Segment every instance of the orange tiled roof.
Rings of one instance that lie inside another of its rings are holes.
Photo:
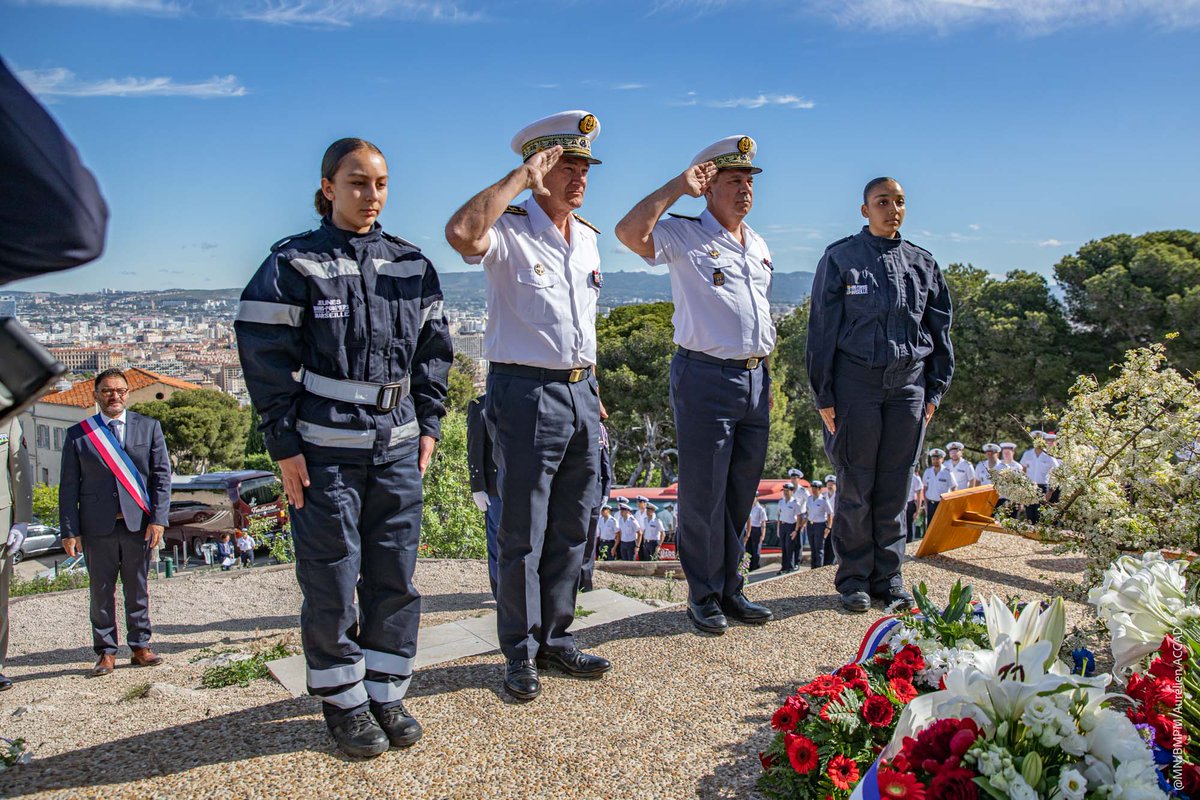
[[[85,379],[74,384],[67,390],[46,395],[39,402],[87,408],[95,405],[92,379]],[[181,390],[201,389],[199,385],[135,367],[125,370],[124,374],[132,392],[157,383]]]

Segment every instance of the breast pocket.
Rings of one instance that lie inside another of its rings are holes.
[[[857,320],[875,314],[883,305],[882,288],[873,272],[865,269],[853,269],[847,271],[843,274],[845,297],[844,306],[847,317],[853,320]]]
[[[729,292],[730,283],[735,265],[732,259],[725,257],[715,257],[705,254],[692,254],[690,258],[694,269],[699,279],[713,290],[719,292]]]
[[[518,268],[516,275],[517,309],[527,321],[539,323],[553,322],[556,318],[555,295],[561,276],[539,262],[532,265]]]

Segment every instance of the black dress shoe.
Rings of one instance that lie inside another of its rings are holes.
[[[728,622],[715,595],[708,597],[704,603],[695,603],[689,598],[687,606],[687,613],[696,628],[703,633],[718,635],[722,634],[728,629]]]
[[[910,606],[914,601],[913,595],[902,587],[893,587],[880,592],[871,592],[873,598],[882,602],[887,606],[898,604],[906,604]]]
[[[864,612],[870,609],[871,603],[871,597],[866,591],[851,591],[841,593],[841,601],[843,606],[846,610],[858,613]]]
[[[607,659],[584,653],[577,649],[573,648],[563,651],[543,653],[539,652],[536,658],[536,665],[538,669],[556,668],[573,677],[582,678],[598,678],[611,669],[611,664]]]
[[[390,745],[388,737],[370,712],[364,711],[329,729],[341,751],[347,755],[360,758],[375,757],[388,750]]]
[[[13,685],[13,681],[0,673],[0,691],[5,691],[11,689]]]
[[[532,700],[540,694],[540,684],[535,664],[533,660],[508,659],[504,681],[504,688],[511,695],[519,700],[526,701]]]
[[[420,724],[406,709],[402,703],[375,713],[375,717],[388,739],[392,747],[407,747],[416,743],[423,736],[423,730]]]
[[[739,591],[736,595],[721,599],[721,609],[727,617],[744,623],[756,625],[763,624],[773,619],[773,614],[770,609],[750,601],[745,597],[744,593]]]

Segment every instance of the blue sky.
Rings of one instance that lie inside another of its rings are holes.
[[[570,108],[587,108],[602,122],[584,215],[605,231],[601,251],[608,270],[644,268],[610,233],[633,203],[683,169],[697,151],[722,136],[747,133],[759,142],[756,206],[748,221],[767,238],[778,270],[812,270],[826,244],[858,230],[861,185],[872,176],[895,174],[910,195],[905,236],[932,251],[942,263],[969,262],[998,274],[1017,267],[1049,273],[1060,256],[1106,234],[1196,226],[1200,159],[1197,155],[1200,0],[662,0],[541,3],[467,0],[0,0],[0,54],[49,105],[98,176],[112,211],[108,250],[98,262],[67,274],[11,284],[17,290],[241,286],[279,238],[313,227],[312,199],[324,147],[340,135],[375,140],[388,158],[392,180],[384,227],[419,244],[442,271],[466,269],[441,237],[445,220],[469,196],[517,164],[507,144],[513,133],[539,116]]]

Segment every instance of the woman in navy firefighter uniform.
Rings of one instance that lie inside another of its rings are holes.
[[[947,285],[932,254],[899,236],[905,213],[905,195],[898,181],[877,177],[864,188],[861,214],[868,222],[861,232],[829,245],[814,276],[806,356],[809,377],[824,426],[825,450],[836,470],[839,489],[832,535],[838,562],[835,584],[847,611],[865,612],[873,597],[886,603],[913,602],[900,577],[906,536],[902,521],[910,491],[912,469],[922,444],[925,427],[950,385],[955,362],[949,334],[953,312]]]
[[[432,264],[414,245],[384,232],[376,220],[387,199],[387,166],[377,147],[360,139],[340,139],[325,152],[315,206],[322,217],[320,228],[278,242],[243,292],[235,326],[246,385],[260,415],[268,452],[279,464],[290,505],[299,582],[303,595],[301,630],[310,693],[321,698],[326,721],[339,747],[350,756],[375,756],[393,746],[411,746],[423,733],[402,702],[411,677],[420,615],[420,594],[412,584],[422,513],[422,476],[439,437],[452,352],[439,281]]]

